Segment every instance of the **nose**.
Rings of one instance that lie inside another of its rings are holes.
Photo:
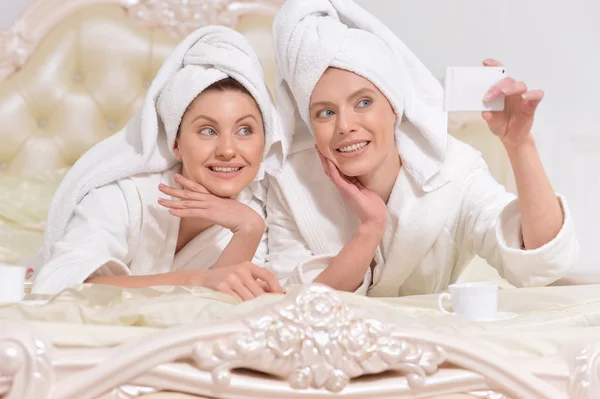
[[[339,110],[336,120],[337,124],[337,133],[345,135],[353,133],[358,130],[358,126],[355,114],[354,112],[350,111]]]
[[[215,154],[217,158],[227,161],[231,160],[231,159],[235,158],[236,154],[236,150],[235,145],[233,138],[226,135],[220,135],[218,141]]]

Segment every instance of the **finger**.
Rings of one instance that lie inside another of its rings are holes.
[[[525,83],[520,81],[502,89],[502,93],[506,96],[518,95],[520,96],[526,92],[527,92],[527,87]]]
[[[209,216],[210,216],[210,209],[200,209],[196,208],[192,209],[169,209],[168,210],[170,214],[182,218],[201,218],[205,219],[210,220]]]
[[[324,156],[319,150],[315,144],[315,148],[317,152],[321,163],[324,171],[329,178],[328,170],[328,167],[326,158]]]
[[[482,117],[486,122],[491,120],[493,116],[493,113],[489,111],[486,111],[482,112]]]
[[[279,282],[275,275],[269,271],[256,265],[252,264],[250,270],[252,277],[260,279],[267,283],[269,292],[274,293],[284,293]]]
[[[235,291],[228,287],[224,288],[220,288],[219,291],[232,296],[241,301],[243,300]]]
[[[202,193],[209,193],[209,191],[203,186],[191,180],[186,178],[180,174],[176,174],[174,178],[177,183],[191,191]]]
[[[490,58],[483,61],[483,65],[486,66],[503,66],[503,65],[500,61],[493,59]]]
[[[352,184],[354,184],[357,188],[361,190],[365,190],[365,188],[358,180],[357,178]]]
[[[203,200],[214,197],[211,194],[203,193],[186,190],[179,189],[175,188],[162,184],[159,185],[159,190],[163,193],[172,197],[179,198],[183,200]]]
[[[503,90],[517,83],[515,79],[510,77],[506,77],[499,82],[495,85],[490,88],[484,97],[484,102],[488,102],[493,100],[499,96],[504,94]]]
[[[544,97],[544,92],[541,90],[534,90],[524,93],[522,96],[524,103],[522,106],[522,111],[529,115],[533,115]]]
[[[265,294],[265,291],[258,282],[257,280],[252,277],[250,273],[245,272],[238,276],[242,279],[242,281],[245,286],[252,294],[255,297]]]
[[[527,101],[541,101],[544,97],[545,93],[541,90],[531,90],[523,94],[522,98]]]
[[[255,297],[252,293],[239,279],[236,279],[229,282],[230,287],[241,297],[241,299],[245,301],[250,300],[255,298]]]
[[[338,169],[334,163],[331,160],[327,159],[326,162],[327,162],[328,174],[332,181],[337,185],[343,184],[344,183],[348,183],[342,177]]]
[[[269,284],[264,281],[260,279],[256,279],[258,280],[255,280],[257,284],[261,287],[262,290],[266,292],[270,291]]]
[[[207,201],[197,201],[175,200],[171,200],[160,198],[159,197],[158,202],[161,205],[171,209],[206,209],[210,207],[211,203]]]

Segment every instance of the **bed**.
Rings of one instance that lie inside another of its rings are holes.
[[[375,299],[337,292],[319,285],[294,287],[284,295],[268,295],[240,305],[227,296],[200,288],[162,287],[134,290],[85,284],[71,288],[52,298],[28,296],[26,302],[0,306],[0,397],[7,399],[126,398],[428,398],[432,399],[577,398],[600,398],[599,374],[600,285],[569,285],[596,282],[580,276],[568,279],[555,287],[516,289],[505,283],[484,261],[476,260],[460,278],[464,280],[496,280],[501,286],[500,309],[520,314],[514,319],[490,323],[478,323],[442,314],[435,308],[436,296]],[[186,34],[205,24],[224,24],[245,33],[255,47],[271,84],[275,68],[270,40],[270,22],[283,0],[35,0],[0,38],[0,262],[15,263],[41,246],[47,204],[65,172],[91,145],[121,129],[141,101],[150,81],[173,46]],[[480,134],[485,126],[475,115],[451,115],[451,133],[481,150],[496,178],[510,187],[508,164],[501,147],[491,135]]]

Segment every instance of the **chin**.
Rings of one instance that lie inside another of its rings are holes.
[[[355,160],[344,160],[343,163],[341,161],[338,165],[338,169],[346,176],[351,177],[357,177],[365,175],[369,173],[375,169],[376,164],[372,160],[368,159],[361,160],[360,158]]]
[[[238,184],[216,184],[212,183],[214,184],[209,184],[205,185],[206,189],[213,194],[220,197],[229,198],[237,198],[240,193],[244,187]]]

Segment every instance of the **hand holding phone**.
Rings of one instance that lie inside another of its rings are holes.
[[[448,112],[453,111],[504,111],[504,96],[500,96],[489,102],[484,102],[484,97],[491,87],[495,85],[506,77],[506,69],[502,66],[484,66],[480,67],[450,67],[446,68],[444,107],[444,111]]]

